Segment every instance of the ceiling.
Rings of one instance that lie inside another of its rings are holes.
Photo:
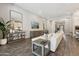
[[[61,17],[69,15],[73,12],[77,10],[79,10],[79,4],[75,3],[15,3],[15,5],[16,5],[26,10],[26,11],[30,11],[30,12],[43,17],[47,19],[56,18],[57,17]]]

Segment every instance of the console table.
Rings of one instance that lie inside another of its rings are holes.
[[[7,37],[8,39],[8,41],[13,40],[25,38],[25,32],[21,31],[19,32],[9,33]]]

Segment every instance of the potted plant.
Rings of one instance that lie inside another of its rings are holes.
[[[7,43],[6,32],[6,25],[3,19],[4,18],[0,18],[0,32],[2,35],[2,37],[0,39],[0,45],[5,45]]]

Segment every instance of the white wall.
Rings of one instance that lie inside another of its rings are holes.
[[[39,17],[39,16],[32,14],[27,11],[20,8],[12,4],[0,4],[0,17],[1,17],[6,21],[10,20],[10,10],[14,10],[19,12],[23,14],[23,29],[26,33],[26,38],[30,37],[31,23],[32,20],[34,20],[38,21],[40,25],[39,24],[40,29],[43,29],[42,24],[42,18]]]
[[[54,33],[55,31],[55,21],[53,20],[48,20],[47,23],[47,28],[49,32],[50,33]]]
[[[70,34],[70,19],[65,19],[65,32],[66,34]]]
[[[71,24],[72,21],[71,16],[66,16],[60,19],[56,20],[59,24],[60,26],[60,24],[63,25],[64,25],[64,30],[65,34],[70,35],[72,31],[72,22]]]
[[[75,11],[73,14],[72,18],[73,20],[73,36],[75,36],[75,26],[79,26],[79,11]]]
[[[40,27],[39,25],[41,31],[43,28],[43,22],[46,20],[38,16],[33,14],[33,13],[30,12],[30,14],[28,11],[24,10],[19,7],[16,6],[12,4],[0,4],[0,17],[4,18],[5,22],[6,21],[10,20],[10,10],[14,10],[19,12],[23,14],[23,29],[26,33],[26,37],[29,37],[30,35],[31,25],[31,21],[34,20],[39,22],[40,23]],[[72,19],[70,20],[66,20],[65,25],[65,32],[68,33],[72,32],[72,27],[71,23]],[[51,31],[49,27],[47,28]],[[60,19],[57,19],[58,22]],[[65,18],[64,17],[64,19],[65,19]],[[48,24],[48,26],[49,26],[49,25]]]

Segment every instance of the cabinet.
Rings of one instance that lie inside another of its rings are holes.
[[[32,38],[40,36],[44,34],[44,31],[42,30],[31,30],[30,33],[30,38]]]

